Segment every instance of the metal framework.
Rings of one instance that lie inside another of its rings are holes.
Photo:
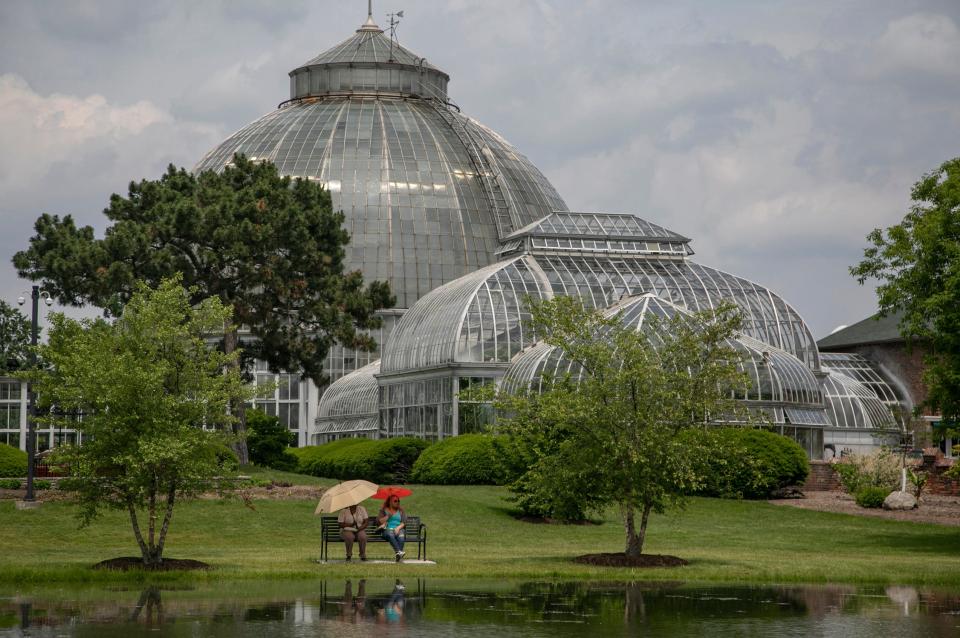
[[[823,398],[816,375],[806,365],[790,354],[746,336],[741,336],[727,344],[741,354],[740,369],[750,378],[750,385],[743,394],[736,397],[750,407],[764,412],[774,425],[788,424],[821,427],[829,424],[823,406]],[[575,381],[581,377],[583,371],[559,349],[540,342],[513,359],[502,380],[501,387],[509,392],[542,391],[549,380],[569,375]],[[687,314],[685,310],[652,294],[625,299],[610,308],[607,314],[618,318],[623,324],[648,333],[653,343],[659,342],[658,333],[663,330],[663,321],[668,321],[680,313]]]
[[[840,372],[830,369],[822,384],[832,427],[843,429],[882,431],[891,431],[899,428],[888,405],[878,397],[877,393],[863,383]]]
[[[405,315],[383,350],[383,373],[392,373],[453,363],[505,363],[536,340],[525,328],[527,298],[542,299],[557,295],[578,296],[591,307],[606,308],[624,297],[651,293],[691,311],[715,308],[721,301],[732,301],[744,311],[744,334],[790,354],[804,362],[812,371],[820,368],[818,352],[812,335],[798,313],[778,296],[767,289],[745,279],[695,263],[687,258],[686,238],[628,215],[605,215],[558,212],[511,236],[510,242],[523,241],[522,251],[496,264],[478,270],[429,293]],[[536,231],[549,221],[556,227],[562,223],[569,236],[556,238],[556,242],[579,242],[576,247],[541,246],[536,240],[548,239]],[[610,249],[612,242],[630,243],[631,247],[619,253]],[[643,242],[644,253],[632,247]],[[574,234],[589,231],[589,239]],[[591,226],[582,221],[587,218],[595,221]],[[629,239],[620,238],[623,231]]]
[[[367,436],[376,434],[378,429],[379,397],[379,389],[375,376],[381,367],[378,360],[356,370],[331,384],[320,400],[313,444],[325,442],[350,436]]]

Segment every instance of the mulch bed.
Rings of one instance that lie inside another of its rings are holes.
[[[656,555],[642,554],[636,557],[630,557],[622,553],[601,553],[578,556],[572,560],[576,563],[596,566],[617,567],[677,567],[687,565],[688,561],[672,555]]]
[[[92,567],[97,570],[124,571],[141,570],[165,572],[170,571],[184,571],[207,570],[213,568],[208,564],[197,560],[164,558],[160,565],[148,567],[144,566],[142,558],[138,557],[119,557],[99,562]]]
[[[960,526],[960,496],[954,496],[930,494],[921,496],[919,508],[907,511],[888,511],[881,509],[869,509],[858,506],[851,495],[836,491],[807,491],[804,499],[770,500],[771,504],[810,510],[914,522],[931,523],[950,526]]]

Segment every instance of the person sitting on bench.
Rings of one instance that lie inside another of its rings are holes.
[[[403,550],[405,539],[404,528],[406,524],[406,513],[400,506],[399,496],[394,495],[388,496],[378,514],[378,521],[383,531],[383,535],[395,550],[396,561],[400,562],[406,554]]]
[[[341,537],[344,541],[346,550],[346,560],[351,561],[354,541],[358,542],[361,561],[367,561],[366,552],[367,539],[366,530],[369,519],[368,513],[362,505],[353,505],[340,510],[338,517]]]

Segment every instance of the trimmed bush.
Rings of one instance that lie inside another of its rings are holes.
[[[27,470],[27,457],[26,453],[14,447],[4,444],[0,444],[0,477],[5,478],[18,478],[26,476]]]
[[[355,438],[348,438],[321,445],[290,449],[290,452],[298,459],[297,472],[319,476],[327,476],[334,477],[331,475],[324,475],[323,471],[327,470],[335,457],[344,449],[356,445],[363,445],[369,439]]]
[[[252,409],[247,411],[247,424],[248,430],[247,441],[250,461],[257,465],[285,471],[291,471],[297,468],[298,459],[287,451],[296,441],[296,437],[286,426],[282,425],[277,417],[270,416],[260,410]]]
[[[703,429],[688,430],[681,435],[688,443],[692,454],[697,456],[697,472],[702,485],[692,492],[699,495],[727,498],[765,499],[780,488],[802,484],[809,474],[809,462],[805,451],[793,440],[768,430],[739,427],[720,427]]]
[[[21,480],[17,479],[0,479],[0,489],[4,489],[13,490],[20,489],[21,484]]]
[[[465,434],[444,440],[427,448],[419,457],[413,467],[411,481],[417,483],[444,485],[501,485],[506,478],[504,469],[498,458],[493,436],[481,434]]]
[[[885,500],[892,491],[890,488],[874,486],[870,487],[868,486],[860,489],[855,496],[855,500],[858,505],[865,508],[878,508],[882,507]]]
[[[47,490],[52,489],[53,483],[48,480],[39,479],[34,481],[34,490]]]
[[[298,459],[298,471],[320,477],[343,479],[363,479],[378,483],[402,483],[407,481],[413,466],[423,450],[430,445],[425,441],[413,438],[399,438],[376,440],[358,438],[341,440],[319,446],[300,448],[294,453]]]

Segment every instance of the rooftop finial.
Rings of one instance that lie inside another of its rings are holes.
[[[359,31],[375,31],[382,32],[382,30],[375,22],[373,18],[372,0],[368,0],[368,16],[366,22],[360,27]]]

